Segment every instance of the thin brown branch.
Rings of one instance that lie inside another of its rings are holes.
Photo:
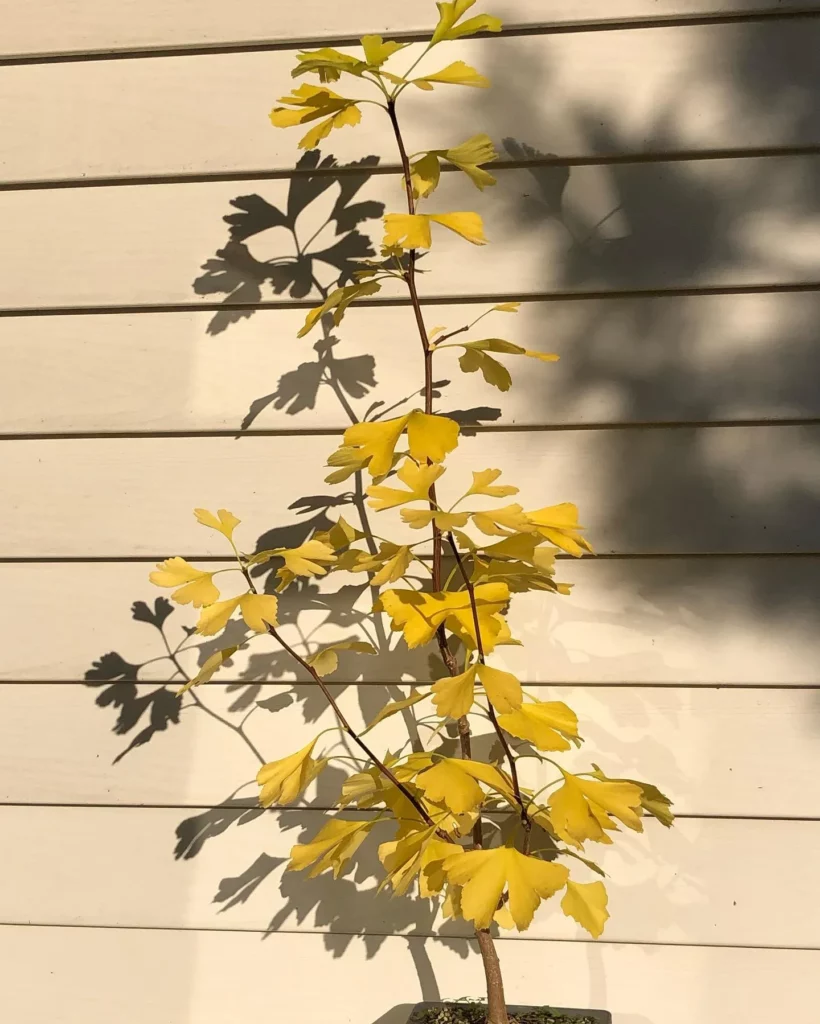
[[[405,277],[424,354],[424,384],[425,412],[431,415],[433,411],[433,349],[430,344],[416,285],[416,250],[410,250],[408,268]],[[416,207],[412,184],[410,165],[395,109],[395,103],[388,104],[388,111],[394,131],[403,170],[408,212],[415,215]],[[432,527],[433,550],[432,587],[435,592],[440,592],[442,588],[443,537],[434,520]],[[447,644],[446,632],[442,624],[437,631],[436,636],[440,654],[451,676],[458,675],[458,665]],[[458,719],[459,740],[463,759],[472,759],[470,726],[467,716]],[[473,840],[475,848],[480,848],[483,844],[481,819],[479,815],[473,830]],[[434,511],[438,508],[434,484],[429,491],[430,509]]]
[[[398,780],[394,774],[377,756],[350,725],[322,678],[311,665],[286,643],[273,626],[268,626],[268,632],[280,645],[291,656],[308,672],[318,685],[336,715],[341,726],[348,735],[360,748],[385,777],[399,790],[412,805],[429,827],[435,823],[423,805],[407,787]]]
[[[267,631],[288,654],[314,679],[333,710],[341,726],[347,734],[359,747],[379,770],[408,800],[428,826],[433,826],[435,823],[423,805],[407,787],[398,780],[394,774],[368,746],[351,726],[322,678],[312,666],[282,638],[274,627],[268,624]],[[259,593],[246,566],[240,562],[240,566],[247,582],[253,593]],[[450,839],[445,834],[444,839]]]
[[[492,703],[488,701],[489,717],[502,747],[509,765],[515,798],[519,808],[522,824],[525,830],[525,854],[529,845],[529,834],[531,830],[531,821],[527,812],[520,786],[515,757],[501,727],[498,722]],[[474,586],[468,574],[452,533],[448,533],[447,538],[469,596],[476,635],[476,643],[479,661],[482,665],[486,664]]]
[[[467,332],[471,326],[469,324],[442,335],[435,341],[434,348],[438,348],[446,341],[462,333]]]
[[[475,929],[487,980],[489,1018],[490,1024],[505,1024],[508,1020],[499,961],[493,938],[488,930]],[[433,414],[433,351],[424,321],[416,285],[416,251],[411,249],[405,277],[424,354],[424,379],[425,413]],[[415,204],[410,165],[395,109],[395,99],[390,99],[387,107],[401,160],[409,214],[415,214]],[[441,532],[433,519],[433,591],[441,592],[443,541]],[[448,647],[443,623],[437,633],[438,646],[445,664],[451,676],[458,674],[457,664]],[[457,721],[462,755],[466,759],[471,759],[471,735],[468,718],[464,716]],[[480,809],[473,830],[473,847],[479,850],[483,844],[483,833]],[[429,491],[430,507],[434,512],[437,507],[435,486]]]

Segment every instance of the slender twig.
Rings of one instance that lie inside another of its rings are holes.
[[[425,411],[429,416],[433,413],[433,348],[426,328],[416,283],[417,250],[410,250],[405,278],[424,355],[424,389]],[[408,211],[412,216],[416,211],[410,164],[395,109],[394,99],[388,105],[388,114],[392,124],[402,166]],[[433,550],[432,585],[434,592],[441,592],[443,543],[441,532],[433,519],[432,528]],[[436,638],[441,657],[451,677],[460,672],[456,659],[449,648],[445,628],[443,624],[436,630]],[[466,716],[462,716],[457,722],[462,758],[472,760],[472,750],[470,726]],[[473,829],[473,846],[480,849],[484,843],[480,811]],[[430,509],[434,511],[438,509],[435,486],[432,485],[428,494]]]
[[[531,823],[524,801],[520,786],[515,757],[503,731],[498,722],[492,703],[488,700],[488,713],[509,765],[515,798],[519,807],[522,824],[525,830],[524,845],[524,853],[528,852]],[[468,574],[452,533],[448,533],[447,538],[468,593],[475,627],[478,658],[482,665],[486,664],[474,585]]]
[[[322,691],[337,717],[341,726],[350,738],[356,743],[379,770],[410,802],[423,819],[429,826],[433,826],[434,822],[423,805],[407,787],[402,784],[390,770],[367,745],[349,723],[322,678],[310,664],[306,661],[281,637],[273,626],[268,625],[268,632],[280,645],[293,658],[310,674]]]
[[[428,826],[433,826],[434,822],[421,802],[394,774],[367,745],[349,723],[324,681],[312,665],[311,665],[281,637],[275,627],[266,622],[268,632],[286,652],[313,678],[333,710],[342,728],[386,778],[404,795]],[[246,566],[238,559],[240,567],[251,590],[255,595],[259,592]],[[444,839],[450,839],[445,834]]]

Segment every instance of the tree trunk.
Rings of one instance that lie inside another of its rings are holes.
[[[477,930],[476,934],[482,958],[486,978],[488,999],[488,1013],[487,1018],[488,1024],[509,1024],[500,965],[493,938],[488,930]]]

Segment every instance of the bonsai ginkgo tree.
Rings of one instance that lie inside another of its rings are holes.
[[[463,464],[446,465],[459,443],[459,423],[434,411],[434,365],[457,356],[462,372],[479,372],[488,384],[506,392],[512,384],[505,358],[550,362],[557,358],[475,330],[488,314],[512,314],[519,303],[498,304],[458,329],[428,329],[417,289],[417,260],[444,228],[477,247],[485,244],[482,218],[475,212],[429,212],[422,206],[436,191],[443,164],[459,169],[479,191],[496,184],[486,166],[497,158],[489,137],[480,133],[452,147],[407,155],[398,115],[399,101],[406,90],[489,86],[486,77],[460,59],[432,72],[417,70],[422,61],[448,40],[501,29],[500,20],[487,14],[463,18],[476,0],[437,3],[440,17],[430,40],[403,73],[385,66],[409,44],[366,35],[357,54],[326,48],[299,53],[293,77],[316,76],[318,84],[300,83],[270,114],[274,127],[311,126],[298,145],[309,150],[334,131],[360,123],[364,103],[380,108],[393,132],[401,165],[406,209],[386,214],[381,258],[364,262],[353,283],[335,289],[308,315],[300,338],[327,316],[338,326],[352,302],[379,292],[385,282],[399,281],[409,296],[408,329],[418,337],[421,407],[393,419],[371,418],[347,428],[342,445],[330,454],[328,483],[339,485],[358,474],[367,481],[367,502],[379,525],[372,529],[368,513],[357,526],[341,519],[296,547],[243,553],[234,535],[240,521],[231,512],[196,509],[198,522],[222,534],[235,557],[242,592],[225,599],[214,575],[175,556],[160,564],[149,578],[179,602],[200,609],[197,634],[214,638],[238,613],[247,628],[246,642],[268,633],[323,693],[344,732],[362,756],[338,793],[337,809],[314,837],[293,847],[288,870],[341,874],[371,836],[377,837],[384,882],[396,892],[442,901],[442,915],[471,922],[485,967],[490,1024],[504,1024],[508,1018],[493,928],[527,930],[539,905],[560,893],[560,909],[598,938],[609,915],[600,867],[588,856],[587,843],[611,843],[619,824],[640,833],[644,813],[671,825],[669,801],[649,783],[607,777],[597,766],[579,774],[566,770],[555,756],[581,744],[578,718],[565,703],[528,694],[516,676],[494,664],[500,648],[517,643],[507,622],[508,608],[517,595],[536,590],[565,600],[571,588],[556,581],[556,553],[590,554],[575,505],[564,502],[526,511],[519,503],[496,504],[518,493],[497,468],[476,467],[462,483]],[[331,573],[365,574],[378,595],[371,614],[386,617],[406,648],[430,647],[440,667],[404,699],[389,702],[360,733],[352,727],[324,680],[338,667],[338,649],[363,657],[377,652],[364,639],[300,653],[279,633],[279,605],[296,579]],[[296,751],[275,751],[258,773],[261,805],[292,805],[329,763],[321,735]],[[380,723],[401,713],[423,713],[431,740],[390,754],[378,742]],[[210,656],[183,689],[206,683],[238,649],[234,643]],[[537,791],[524,784],[521,757],[535,758],[555,775]],[[498,759],[474,757],[473,728],[477,721],[495,734]],[[344,78],[374,90],[367,99],[351,99],[329,87]],[[275,593],[259,593],[256,582],[260,565],[275,566]],[[441,734],[449,722],[459,738],[460,757],[442,754]],[[400,534],[385,540],[391,519],[401,522]],[[351,806],[372,813],[346,817]]]

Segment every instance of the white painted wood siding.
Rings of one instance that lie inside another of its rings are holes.
[[[320,467],[346,425],[373,404],[411,400],[420,370],[404,295],[390,290],[347,315],[328,359],[321,332],[294,339],[318,291],[293,261],[310,236],[311,270],[325,288],[380,238],[380,215],[402,204],[395,156],[376,114],[326,140],[338,165],[370,154],[364,173],[300,164],[296,133],[271,131],[266,113],[289,86],[295,48],[380,31],[415,40],[431,20],[432,2],[216,0],[0,0],[0,481],[0,586],[4,643],[0,669],[0,1020],[21,1024],[191,1024],[298,1019],[305,1024],[405,1024],[401,1003],[482,993],[481,962],[462,929],[440,928],[428,907],[376,897],[356,874],[339,883],[282,874],[289,846],[315,829],[333,794],[328,773],[289,811],[257,812],[252,780],[260,759],[294,748],[333,722],[315,691],[265,640],[236,655],[222,676],[180,710],[172,694],[179,682],[147,607],[159,594],[146,580],[154,561],[176,552],[221,567],[219,538],[193,523],[192,506],[228,506],[241,516],[244,547],[299,540],[341,508]],[[511,620],[525,647],[504,649],[497,660],[538,691],[576,707],[587,743],[579,758],[600,760],[613,774],[649,777],[672,795],[681,821],[672,833],[654,825],[605,851],[613,918],[597,944],[549,909],[526,937],[500,940],[508,990],[518,1001],[609,1007],[617,1024],[758,1024],[812,1018],[820,953],[820,782],[820,334],[820,3],[810,0],[501,0],[504,33],[453,44],[452,57],[473,62],[493,78],[494,91],[445,90],[407,102],[405,124],[411,150],[486,129],[502,153],[498,187],[479,196],[458,174],[445,174],[435,208],[479,208],[493,245],[481,250],[438,236],[421,281],[428,324],[460,327],[494,301],[523,300],[520,314],[487,322],[487,332],[562,358],[537,370],[508,361],[515,386],[503,395],[441,354],[439,412],[457,412],[469,431],[443,485],[481,464],[503,466],[527,505],[576,500],[600,558],[558,563],[573,597],[522,596]],[[362,576],[309,587],[282,632],[304,651],[360,632]],[[391,642],[377,659],[343,660],[333,686],[352,722],[366,722],[399,682],[426,678],[426,663]],[[175,645],[195,614],[177,608],[165,627]],[[289,228],[271,227],[270,210],[305,204]],[[180,653],[187,672],[207,657],[208,646]],[[379,739],[395,743],[401,728],[391,721]],[[244,743],[235,730],[255,704]]]

